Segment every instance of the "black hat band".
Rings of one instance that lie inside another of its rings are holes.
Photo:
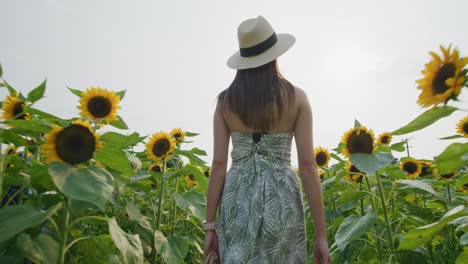
[[[247,48],[240,48],[240,55],[243,57],[251,57],[260,54],[270,48],[276,43],[278,39],[276,34],[274,32],[269,38],[262,42],[254,46]]]

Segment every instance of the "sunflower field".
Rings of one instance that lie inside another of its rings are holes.
[[[131,132],[119,114],[120,102],[125,98],[125,91],[113,91],[98,87],[83,89],[67,89],[78,97],[75,105],[79,111],[77,118],[65,119],[33,107],[37,101],[43,99],[46,89],[45,81],[27,94],[22,94],[3,78],[0,65],[0,89],[7,89],[9,95],[1,102],[0,151],[0,263],[202,263],[204,236],[201,226],[206,214],[206,192],[211,169],[202,158],[207,153],[201,149],[184,147],[199,134],[179,128],[147,135]],[[456,123],[443,139],[448,143],[444,151],[432,159],[411,158],[407,141],[398,137],[427,127],[457,111],[467,111],[451,105],[468,86],[468,57],[461,57],[456,48],[440,46],[441,54],[430,51],[431,59],[422,71],[423,76],[417,83],[421,93],[417,101],[420,106],[431,107],[409,123],[393,131],[375,136],[373,130],[355,120],[354,126],[344,133],[334,149],[317,146],[314,152],[322,184],[330,249],[334,263],[468,263],[468,147],[468,115]],[[312,263],[314,232],[312,217],[307,212],[306,217],[309,263]],[[402,158],[393,157],[398,153],[407,154]],[[106,126],[120,132],[106,131]],[[309,209],[304,195],[305,211]]]

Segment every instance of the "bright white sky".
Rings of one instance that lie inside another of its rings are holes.
[[[306,91],[312,106],[314,122],[314,145],[335,148],[345,131],[353,126],[355,118],[378,134],[384,131],[392,131],[404,125],[424,111],[416,103],[418,93],[415,81],[423,76],[419,73],[430,59],[429,50],[438,50],[439,45],[453,43],[463,55],[468,56],[468,37],[466,23],[467,1],[372,1],[215,1],[143,1],[89,0],[73,1],[1,0],[0,5],[2,30],[0,36],[0,61],[4,70],[4,78],[25,94],[47,78],[46,98],[37,103],[36,108],[67,118],[78,116],[77,97],[67,90],[66,86],[82,90],[90,86],[99,86],[116,91],[127,89],[127,94],[121,104],[122,108],[119,113],[132,130],[147,136],[159,130],[169,131],[176,126],[199,134],[187,148],[195,146],[208,151],[206,161],[211,165],[212,153],[212,120],[216,95],[230,84],[236,72],[225,65],[228,57],[237,50],[237,27],[241,21],[261,15],[268,19],[277,33],[292,33],[298,41],[279,61],[282,72],[291,82]],[[431,158],[441,152],[450,143],[437,138],[455,134],[456,122],[468,113],[459,110],[451,116],[420,132],[410,134],[411,155],[416,158]],[[468,92],[465,88],[457,106],[467,109]],[[297,167],[296,150],[294,146],[292,165]],[[0,92],[1,99],[7,95],[3,88]],[[395,142],[406,137],[396,137]]]

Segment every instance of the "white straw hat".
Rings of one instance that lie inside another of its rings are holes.
[[[227,64],[230,68],[237,69],[245,69],[258,67],[276,59],[288,50],[295,42],[295,37],[289,34],[284,33],[280,34],[276,34],[269,22],[262,16],[258,16],[257,18],[249,19],[242,22],[238,28],[238,34],[239,50],[228,59]]]

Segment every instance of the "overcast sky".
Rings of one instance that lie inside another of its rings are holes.
[[[237,49],[237,27],[243,20],[262,15],[269,21],[277,33],[290,33],[296,37],[296,44],[279,59],[281,71],[293,83],[306,91],[312,106],[314,122],[314,145],[335,148],[346,130],[353,126],[355,118],[378,134],[385,131],[392,131],[404,125],[423,112],[416,102],[419,92],[414,81],[421,78],[421,71],[430,59],[429,50],[438,51],[439,44],[454,44],[464,56],[468,56],[467,1],[358,1],[171,1],[151,1],[83,0],[78,1],[0,0],[0,61],[4,70],[4,78],[25,94],[47,78],[46,98],[37,103],[36,108],[67,118],[78,117],[77,98],[67,90],[66,85],[82,91],[91,85],[118,91],[126,89],[128,93],[121,103],[122,108],[119,113],[133,131],[148,135],[160,130],[169,131],[175,127],[201,134],[187,148],[195,146],[208,151],[208,156],[203,159],[211,165],[212,153],[212,121],[216,95],[231,83],[236,71],[226,67],[226,61]],[[451,141],[442,141],[437,138],[455,134],[456,123],[468,112],[457,111],[451,116],[420,132],[410,134],[411,155],[416,158],[431,158],[441,152]],[[460,98],[464,102],[452,105],[468,109],[468,89],[464,88]],[[297,154],[294,146],[292,166],[297,166]],[[2,88],[0,95],[3,99],[7,93]],[[407,137],[394,137],[395,142]]]

